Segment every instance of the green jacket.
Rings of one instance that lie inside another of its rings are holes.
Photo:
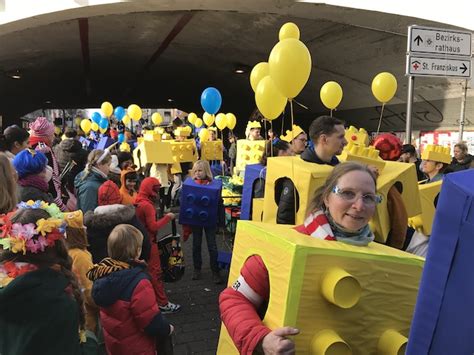
[[[79,307],[70,289],[69,280],[61,273],[49,268],[43,268],[17,277],[4,288],[0,288],[0,355],[28,355],[32,354],[39,355],[65,355],[63,354],[74,355],[82,353],[79,338]]]
[[[77,209],[83,210],[84,215],[87,211],[91,210],[93,211],[98,205],[98,189],[107,179],[92,170],[85,179],[81,179],[84,174],[84,170],[76,176],[74,184],[76,189],[77,203]]]

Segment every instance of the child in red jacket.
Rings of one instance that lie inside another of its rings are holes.
[[[100,308],[100,317],[103,328],[107,354],[120,355],[138,354],[145,355],[155,355],[157,338],[170,336],[174,329],[162,315],[159,309],[154,291],[146,270],[146,264],[138,260],[141,250],[143,239],[142,233],[136,228],[130,225],[120,224],[113,229],[108,238],[107,245],[109,257],[104,259],[87,272],[88,278],[94,282],[92,292],[93,299]]]
[[[151,177],[147,177],[141,183],[137,197],[135,201],[137,217],[148,232],[149,239],[151,244],[150,257],[148,263],[148,268],[161,312],[164,313],[173,313],[179,311],[182,306],[169,302],[164,289],[162,274],[161,265],[156,236],[158,231],[170,221],[175,218],[174,213],[168,213],[161,219],[156,220],[156,211],[154,203],[159,200],[159,191],[161,186],[158,179]]]

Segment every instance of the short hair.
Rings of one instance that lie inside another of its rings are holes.
[[[134,226],[127,224],[119,224],[111,231],[107,241],[107,249],[109,257],[116,260],[127,262],[136,258],[139,250],[142,246],[144,235]]]
[[[345,123],[344,121],[334,117],[328,116],[319,116],[312,122],[309,128],[309,136],[311,140],[315,143],[318,141],[319,137],[323,134],[329,135],[335,132],[335,126],[340,125],[344,125]]]
[[[406,153],[410,153],[409,154],[416,157],[417,153],[416,152],[416,148],[411,144],[404,144],[402,147],[401,152],[402,154]]]
[[[74,138],[78,136],[76,135],[78,135],[76,130],[70,127],[69,127],[65,129],[64,135],[68,138]]]
[[[459,148],[465,155],[468,151],[468,147],[466,143],[465,142],[461,142],[454,145],[455,149],[456,147]]]

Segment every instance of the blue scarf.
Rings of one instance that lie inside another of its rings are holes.
[[[337,241],[352,245],[359,246],[366,246],[374,240],[374,236],[370,229],[368,224],[362,228],[356,231],[350,231],[341,226],[334,221],[328,210],[326,210],[325,213],[326,215],[334,235]]]

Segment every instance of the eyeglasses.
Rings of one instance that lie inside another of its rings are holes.
[[[358,198],[362,198],[363,204],[368,207],[373,207],[382,202],[383,197],[381,195],[368,193],[362,195],[351,190],[346,190],[342,189],[337,186],[335,186],[332,191],[334,193],[341,198],[347,202],[354,203]]]

